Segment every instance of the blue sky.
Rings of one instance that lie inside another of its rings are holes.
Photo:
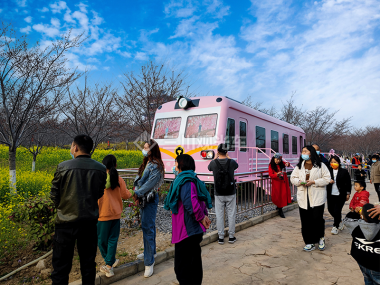
[[[0,9],[0,18],[7,22],[11,21],[20,33],[28,34],[32,41],[39,40],[43,46],[72,27],[74,34],[85,33],[88,39],[80,49],[73,50],[68,56],[71,66],[80,70],[91,69],[92,79],[118,82],[124,72],[136,70],[150,58],[166,63],[173,69],[186,71],[192,90],[201,95],[223,95],[242,100],[248,95],[267,106],[275,105],[281,108],[281,101],[286,101],[295,90],[296,103],[310,109],[320,105],[339,111],[338,118],[353,116],[353,126],[380,125],[380,1],[370,0],[328,0],[318,1],[254,0],[224,1],[220,0],[186,1],[169,0],[165,1],[128,0],[122,1],[58,1],[24,0],[3,0]]]

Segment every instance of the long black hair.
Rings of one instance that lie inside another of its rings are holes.
[[[177,156],[175,160],[177,161],[178,165],[178,169],[182,171],[191,170],[195,171],[195,163],[194,158],[187,154],[182,154],[178,156]]]
[[[117,161],[115,156],[111,154],[110,154],[106,156],[105,156],[102,162],[106,167],[109,172],[110,178],[111,188],[113,191],[116,187],[120,187],[119,181],[119,177],[118,172],[116,169]]]
[[[273,156],[270,162],[270,165],[273,171],[277,172],[278,170],[277,165],[275,162],[275,157]],[[285,168],[285,165],[282,159],[281,158],[281,162],[278,165],[279,165],[281,170]]]
[[[330,164],[333,158],[339,165],[339,169],[341,166],[341,161],[339,157],[335,155],[332,155],[330,158],[329,162]]]
[[[138,172],[138,176],[142,176],[143,173],[148,162],[150,162],[156,164],[162,175],[163,177],[165,172],[164,168],[164,164],[162,160],[160,149],[158,144],[155,140],[151,139],[147,142],[150,148],[150,153],[149,155],[144,157],[143,162],[140,166]]]
[[[305,146],[302,148],[305,149],[305,148],[310,151],[310,158],[312,162],[313,165],[320,168],[321,166],[321,161],[319,157],[316,152],[316,151],[313,146],[309,145]],[[300,170],[302,166],[302,162],[305,160],[302,158],[302,154],[301,153],[298,164],[297,165]]]

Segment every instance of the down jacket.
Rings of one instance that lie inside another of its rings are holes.
[[[372,183],[380,183],[380,161],[375,162],[377,163],[372,164],[371,169],[371,179]]]
[[[290,181],[293,185],[297,186],[297,200],[299,207],[303,209],[307,209],[307,195],[309,198],[310,207],[314,207],[322,205],[326,202],[327,196],[326,185],[328,185],[331,179],[330,173],[328,169],[324,163],[321,163],[321,168],[314,166],[313,167],[310,172],[310,176],[309,180],[316,182],[307,188],[306,185],[301,185],[301,182],[306,182],[306,174],[304,165],[305,161],[303,161],[300,169],[296,166],[291,175]]]

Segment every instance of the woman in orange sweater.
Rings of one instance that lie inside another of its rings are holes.
[[[123,207],[122,199],[126,200],[130,198],[134,195],[133,190],[127,190],[125,182],[118,174],[116,169],[117,163],[115,156],[111,155],[107,155],[102,162],[106,167],[107,171],[107,177],[106,188],[102,197],[98,200],[99,210],[99,217],[97,226],[98,242],[98,246],[106,265],[100,267],[100,271],[106,274],[107,278],[114,276],[113,268],[118,264],[119,260],[115,258],[117,247],[118,239],[120,232],[120,220]]]

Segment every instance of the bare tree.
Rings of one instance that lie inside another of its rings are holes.
[[[36,166],[36,162],[37,156],[41,153],[43,146],[47,146],[52,143],[51,142],[52,132],[51,132],[49,127],[49,123],[44,121],[45,122],[36,122],[33,131],[30,135],[30,137],[25,139],[23,144],[27,150],[31,153],[33,157],[32,166],[32,172],[35,172]]]
[[[73,90],[67,87],[65,99],[59,105],[59,109],[60,113],[53,122],[55,123],[54,128],[64,133],[68,136],[72,138],[80,134],[84,134],[89,136],[93,139],[94,143],[93,153],[99,143],[110,136],[118,133],[124,124],[124,119],[120,112],[116,103],[117,97],[117,90],[110,84],[103,84],[96,83],[93,87],[89,87],[88,77],[86,74],[83,88],[78,86]]]
[[[289,99],[284,103],[282,103],[283,105],[280,112],[279,117],[280,119],[289,123],[297,126],[301,126],[303,121],[304,113],[305,113],[301,105],[300,107],[295,104],[294,100],[294,96],[296,92],[294,91]]]
[[[189,86],[185,84],[186,76],[183,71],[175,72],[174,70],[170,71],[168,67],[163,64],[157,64],[152,61],[150,61],[141,67],[141,71],[137,75],[132,71],[124,74],[124,79],[121,83],[125,92],[118,101],[120,107],[124,110],[127,117],[131,124],[130,128],[130,132],[137,136],[145,131],[150,134],[152,129],[155,112],[160,105],[169,101],[175,100],[178,95],[191,96],[188,92]]]
[[[275,107],[273,106],[270,108],[264,108],[262,105],[264,104],[261,102],[253,102],[252,96],[250,95],[240,103],[242,103],[242,104],[259,111],[276,118],[279,116]]]
[[[54,109],[56,104],[61,100],[63,88],[77,79],[81,75],[75,70],[70,70],[67,66],[67,60],[65,57],[65,53],[72,48],[77,47],[81,44],[81,35],[71,38],[70,33],[63,35],[60,39],[53,42],[46,48],[42,49],[38,43],[33,47],[29,47],[26,36],[18,37],[12,26],[2,23],[0,30],[0,84],[1,92],[0,119],[0,142],[9,147],[9,160],[10,182],[12,192],[16,192],[16,152],[17,148],[22,142],[24,138],[28,137],[33,130],[33,123],[43,119]]]

